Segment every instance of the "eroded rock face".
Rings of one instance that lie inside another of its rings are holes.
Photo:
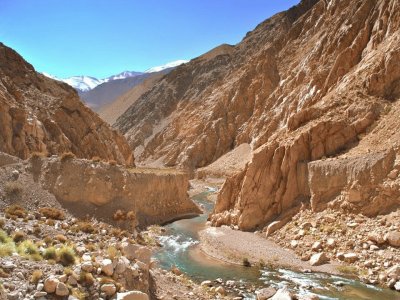
[[[237,136],[236,140],[252,137],[252,144],[256,148],[252,160],[244,171],[228,179],[221,191],[211,219],[214,225],[237,224],[241,229],[248,230],[264,226],[301,202],[312,200],[314,209],[321,209],[338,194],[346,194],[347,202],[359,205],[363,202],[367,204],[373,195],[365,198],[364,192],[368,189],[363,187],[361,193],[356,184],[375,185],[377,197],[381,197],[386,185],[386,177],[393,166],[393,155],[384,160],[384,166],[377,161],[373,162],[362,158],[368,147],[379,157],[379,152],[393,147],[397,151],[394,138],[381,140],[381,145],[364,145],[363,151],[353,151],[351,161],[327,174],[322,171],[311,175],[310,184],[308,171],[310,164],[312,173],[316,170],[318,163],[309,164],[309,162],[335,156],[354,147],[361,147],[363,140],[373,133],[369,128],[384,121],[387,117],[396,118],[386,113],[392,108],[397,108],[397,103],[392,101],[399,98],[398,85],[400,74],[398,65],[400,39],[397,33],[400,26],[400,3],[392,0],[374,1],[315,1],[290,24],[287,36],[279,41],[270,39],[265,42],[265,47],[273,45],[280,82],[272,91],[259,98],[252,115],[242,132]],[[398,200],[376,199],[371,205],[361,205],[365,214],[374,214],[386,211]],[[395,196],[397,188],[385,188]],[[328,183],[324,184],[314,184],[324,180],[326,174]],[[354,179],[362,176],[360,184]],[[373,208],[375,203],[380,203],[377,209]],[[377,173],[372,183],[367,183]],[[329,163],[321,162],[320,166],[333,163]]]
[[[38,180],[42,186],[56,196],[59,201],[72,212],[78,216],[83,217],[93,215],[102,220],[120,222],[122,226],[125,221],[134,227],[137,225],[141,227],[152,224],[161,224],[186,215],[192,215],[202,212],[189,198],[187,192],[189,185],[189,174],[177,171],[138,169],[128,169],[105,163],[77,159],[61,160],[52,158],[44,159],[40,162],[36,159],[31,160],[32,168],[37,174]]]
[[[77,156],[83,158],[90,158],[97,156],[106,160],[115,160],[122,164],[133,165],[133,155],[126,141],[121,135],[111,128],[86,106],[82,104],[76,92],[66,84],[50,79],[36,72],[32,66],[13,50],[0,43],[0,151],[25,159],[29,157],[33,152],[41,152],[45,154],[58,154],[71,151]]]

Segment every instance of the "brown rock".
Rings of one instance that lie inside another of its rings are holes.
[[[391,231],[385,235],[385,240],[387,240],[389,244],[390,245],[394,247],[400,247],[400,232],[396,231]]]
[[[105,160],[114,160],[122,164],[133,165],[133,154],[125,139],[97,116],[81,102],[78,95],[74,89],[66,84],[46,77],[36,72],[33,67],[14,51],[0,43],[0,75],[2,83],[0,89],[0,151],[25,159],[35,152],[40,152],[44,154],[60,154],[71,151],[78,157],[91,159],[92,157],[97,156]]]
[[[329,259],[324,252],[322,252],[312,255],[309,262],[310,262],[310,265],[315,266],[321,265],[326,263],[330,260]]]

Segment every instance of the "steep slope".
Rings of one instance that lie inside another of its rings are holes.
[[[147,74],[150,75],[146,79],[115,99],[111,99],[112,101],[99,108],[97,112],[101,118],[110,124],[113,125],[119,117],[142,95],[153,87],[157,81],[161,79],[168,72],[164,72],[159,72]]]
[[[110,127],[88,108],[81,103],[75,90],[66,84],[48,78],[36,72],[32,66],[13,50],[0,43],[0,151],[23,158],[27,158],[34,152],[41,152],[47,154],[59,154],[64,152],[71,151],[79,157],[88,158],[95,156],[105,159],[111,159],[126,164],[133,164],[133,157],[132,152],[123,137]]]
[[[97,112],[101,107],[113,102],[117,97],[123,94],[137,85],[141,83],[151,75],[144,72],[144,74],[136,75],[137,76],[120,79],[113,80],[102,83],[90,90],[82,92],[79,92],[81,99],[91,108]]]
[[[220,194],[211,220],[215,225],[234,224],[246,230],[263,226],[278,217],[312,198],[316,187],[311,184],[308,172],[309,162],[337,155],[357,146],[358,142],[385,118],[384,114],[394,106],[399,97],[400,69],[398,63],[400,56],[400,2],[393,0],[363,0],[353,1],[303,0],[300,4],[263,22],[230,51],[207,59],[196,59],[178,68],[165,77],[150,91],[137,100],[117,121],[116,126],[122,130],[132,147],[142,149],[139,161],[161,160],[167,165],[179,164],[192,168],[205,166],[242,143],[250,143],[254,152],[252,159],[245,169],[227,180]],[[382,181],[393,166],[389,157],[388,164],[379,175]],[[382,147],[391,148],[394,143],[384,139]],[[349,185],[356,176],[348,171]],[[334,200],[338,193],[328,196],[324,201]]]

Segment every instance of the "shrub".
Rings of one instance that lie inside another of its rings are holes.
[[[17,249],[19,254],[24,257],[37,261],[42,259],[38,248],[36,244],[30,240],[25,240],[18,245]]]
[[[3,268],[0,268],[0,278],[8,278],[9,276],[9,275],[6,271],[5,272]]]
[[[65,215],[63,211],[59,209],[55,208],[48,207],[44,207],[39,209],[40,214],[41,214],[47,218],[55,220],[63,220],[65,219]]]
[[[16,181],[9,181],[11,182],[6,182],[4,186],[4,190],[6,194],[6,196],[10,197],[14,197],[20,195],[23,191],[23,185],[20,183]]]
[[[40,270],[37,270],[33,271],[33,272],[31,276],[30,282],[36,284],[40,281],[39,280],[43,277],[43,272]]]
[[[246,267],[250,267],[251,265],[250,260],[249,262],[248,258],[243,258],[242,263],[242,265]]]
[[[65,162],[72,159],[76,158],[75,154],[74,154],[71,152],[64,152],[61,156],[60,160],[62,161],[60,162]]]
[[[55,247],[50,247],[46,249],[45,250],[43,254],[43,258],[47,260],[52,260],[56,261],[57,259],[57,255]]]
[[[107,253],[109,258],[112,260],[120,255],[120,254],[119,250],[115,247],[113,246],[111,246],[107,248]]]
[[[113,218],[115,221],[126,220],[126,212],[125,214],[122,210],[118,210],[113,214]]]
[[[32,158],[30,159],[40,159],[45,157],[46,156],[45,153],[41,152],[33,152],[30,157]]]
[[[94,227],[93,227],[92,223],[85,221],[78,221],[76,225],[77,230],[80,231],[87,233],[93,233],[97,232],[96,228]]]
[[[15,251],[15,247],[14,243],[10,242],[11,243],[4,243],[0,244],[0,257],[2,257],[11,256]]]
[[[52,245],[53,244],[53,240],[50,236],[46,236],[43,240],[46,244],[47,245]]]
[[[7,243],[11,241],[10,237],[8,235],[5,231],[1,230],[0,231],[0,243]]]
[[[18,232],[15,232],[13,236],[13,240],[15,243],[19,243],[23,241],[26,237],[25,233],[21,231],[16,231]]]
[[[114,166],[118,165],[117,164],[117,161],[113,160],[110,160],[108,161],[109,165]]]
[[[342,266],[338,266],[336,267],[339,272],[350,275],[354,275],[358,274],[358,271],[357,267],[353,266],[344,265]]]
[[[71,247],[67,246],[63,246],[56,251],[57,255],[57,261],[63,265],[64,266],[69,266],[74,264],[75,262],[75,252]]]
[[[5,221],[2,217],[0,220],[0,228],[3,228],[5,224]]]
[[[12,206],[8,207],[5,209],[6,217],[9,217],[14,216],[20,218],[24,218],[27,214],[26,210],[22,207],[18,205],[10,205]]]
[[[96,162],[96,163],[101,161],[101,158],[98,156],[94,156],[94,158],[93,156],[91,160],[94,162]]]
[[[67,238],[67,237],[61,234],[59,234],[55,236],[56,241],[57,240],[61,243],[66,243],[68,239]]]
[[[92,274],[84,271],[81,271],[79,279],[79,281],[81,284],[85,284],[90,286],[94,284],[95,280]]]

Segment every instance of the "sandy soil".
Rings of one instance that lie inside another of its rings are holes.
[[[208,227],[200,232],[200,246],[202,251],[213,258],[236,264],[243,264],[243,259],[247,258],[252,265],[258,265],[262,264],[274,267],[284,267],[296,270],[303,270],[308,269],[314,272],[320,272],[334,274],[341,274],[336,268],[339,264],[327,264],[319,266],[312,266],[307,262],[302,260],[292,251],[283,248],[272,241],[266,239],[254,233],[233,230],[228,227],[225,226],[221,227]]]

